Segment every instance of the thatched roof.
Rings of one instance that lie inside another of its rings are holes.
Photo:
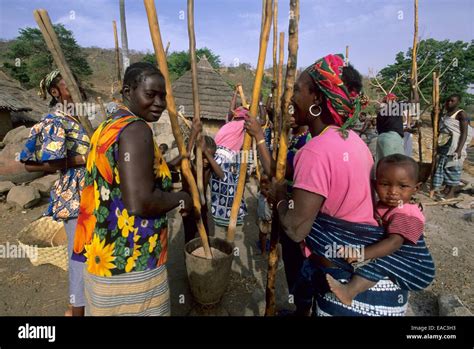
[[[32,92],[26,90],[15,80],[11,78],[3,72],[0,71],[0,110],[4,110],[12,112],[32,111],[30,115],[33,119],[38,120],[40,119],[43,113],[47,112],[47,104]]]
[[[197,64],[199,93],[199,97],[201,114],[201,119],[220,120],[225,120],[228,112],[233,93],[233,91],[220,75],[212,67],[204,55]],[[184,106],[184,116],[192,118],[193,116],[192,77],[190,70],[172,84],[173,92],[176,102],[177,109],[180,110],[180,106]]]

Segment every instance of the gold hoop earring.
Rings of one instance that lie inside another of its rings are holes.
[[[319,117],[321,115],[322,111],[322,110],[321,106],[314,104],[310,106],[309,110],[310,114],[314,117]],[[312,108],[315,106],[319,108],[319,109],[318,113],[313,113]]]

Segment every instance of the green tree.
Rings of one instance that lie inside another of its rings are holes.
[[[18,80],[27,88],[32,88],[38,86],[41,79],[52,70],[55,68],[53,57],[47,48],[46,44],[39,29],[27,27],[19,31],[19,35],[4,56],[11,62],[5,62],[3,68],[13,77]],[[79,78],[91,75],[92,71],[83,53],[81,48],[77,43],[71,31],[66,29],[62,24],[55,24],[54,28],[66,59],[72,72]]]
[[[419,86],[421,91],[420,100],[423,106],[427,104],[423,97],[431,103],[432,85],[432,71],[436,71],[443,75],[440,80],[440,98],[442,102],[452,93],[458,93],[462,95],[464,105],[468,105],[474,103],[474,96],[468,92],[469,87],[474,83],[474,40],[469,43],[461,41],[450,42],[449,40],[439,41],[432,39],[429,39],[420,41],[417,56]],[[393,92],[407,101],[410,95],[411,47],[406,53],[398,52],[395,58],[395,63],[388,66],[382,69],[379,74],[381,76],[384,88],[388,89],[392,86],[397,74],[402,77]]]
[[[179,78],[187,71],[191,69],[190,56],[188,51],[175,51],[168,55],[167,59],[168,67],[170,78],[172,82]],[[210,64],[214,69],[218,69],[221,64],[220,56],[219,56],[206,47],[195,50],[197,55],[198,59],[204,55],[206,56]],[[154,54],[148,54],[143,57],[143,61],[151,63],[156,65],[156,59]]]

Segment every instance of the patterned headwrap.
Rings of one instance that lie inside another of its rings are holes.
[[[348,134],[347,130],[357,121],[362,105],[366,103],[366,99],[355,91],[349,91],[342,80],[342,70],[345,65],[343,54],[338,54],[334,55],[330,54],[320,59],[306,69],[313,81],[320,89],[324,94],[326,98],[327,107],[330,112],[332,117],[337,125],[341,126],[340,131],[345,138]]]
[[[42,99],[46,99],[53,80],[59,75],[60,75],[60,71],[56,69],[46,75],[46,77],[41,80],[40,83],[39,88],[38,95],[42,97]]]
[[[388,103],[390,101],[396,101],[398,97],[393,93],[388,93],[383,99],[383,101],[384,103]]]
[[[233,115],[233,120],[239,119],[243,119],[242,118],[246,120],[250,117],[248,116],[249,110],[241,106],[232,111]]]

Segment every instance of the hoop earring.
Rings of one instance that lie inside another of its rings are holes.
[[[310,114],[314,117],[319,117],[321,115],[322,111],[322,110],[321,106],[316,106],[319,108],[319,112],[315,114],[314,112],[313,114],[312,108],[316,105],[314,104],[310,106],[309,110]]]

